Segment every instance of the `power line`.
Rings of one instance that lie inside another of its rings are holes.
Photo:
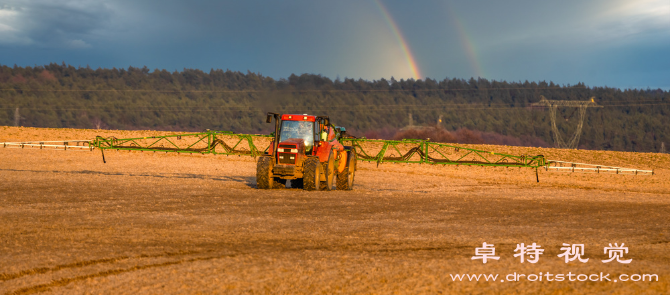
[[[489,105],[481,105],[465,103],[461,104],[420,105],[416,104],[392,105],[363,104],[359,105],[335,106],[315,106],[293,105],[280,105],[274,106],[271,108],[284,109],[330,110],[350,110],[354,108],[373,108],[378,110],[391,109],[396,109],[400,110],[409,108],[414,110],[451,108],[455,110],[505,110],[537,108],[542,106],[525,105],[513,106],[503,103],[498,103]],[[42,107],[36,108],[22,107],[23,110],[46,111],[46,110],[59,111],[78,111],[108,109],[115,110],[164,110],[168,111],[172,110],[179,111],[214,111],[237,110],[245,110],[243,109],[256,110],[269,107],[247,106],[228,106],[224,105],[208,106],[171,106],[159,107],[155,106],[151,107],[129,107],[109,105],[106,106],[98,105],[79,107],[75,106],[69,107],[56,107],[46,108]],[[602,107],[621,107],[644,106],[651,106],[670,105],[670,101],[663,103],[653,103],[643,104],[639,103],[623,104],[601,104]],[[5,107],[0,110],[5,110],[16,109],[12,107]]]
[[[134,89],[26,89],[4,88],[0,88],[0,91],[33,92],[145,92],[168,93],[256,93],[279,92],[303,92],[307,93],[312,92],[419,92],[442,91],[495,91],[518,90],[532,89],[533,90],[564,89],[568,90],[577,89],[591,89],[584,86],[576,86],[564,87],[558,86],[556,87],[523,87],[501,88],[482,88],[478,87],[472,88],[444,88],[422,89],[395,89],[391,88],[387,89],[302,89],[282,89],[260,90],[176,90]]]

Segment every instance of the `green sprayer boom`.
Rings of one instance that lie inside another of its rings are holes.
[[[378,163],[413,163],[424,164],[486,166],[508,167],[543,168],[548,171],[645,175],[653,175],[654,171],[594,164],[589,164],[546,159],[543,155],[512,155],[469,148],[453,144],[431,142],[427,140],[383,140],[360,138],[340,138],[339,140],[343,145],[350,146],[355,150],[357,160]],[[104,150],[151,151],[156,152],[191,153],[248,156],[256,157],[264,155],[268,150],[273,137],[271,135],[239,134],[227,131],[208,131],[203,132],[131,138],[97,137],[91,141],[80,140],[1,142],[0,147],[9,148],[24,148],[86,150],[100,149],[104,158]]]
[[[400,141],[357,138],[343,138],[339,140],[345,145],[355,148],[358,160],[380,163],[418,163],[452,165],[468,165],[514,167],[538,168],[548,165],[543,155],[527,156],[519,156],[473,149],[450,144],[436,143],[424,140],[404,140]],[[267,135],[237,134],[230,132],[209,130],[205,132],[184,134],[118,139],[113,137],[109,138],[97,137],[90,145],[101,150],[120,150],[166,152],[230,155],[242,155],[256,157],[264,154],[268,149],[272,137]]]
[[[221,131],[208,131],[205,132],[158,136],[119,139],[114,137],[105,138],[98,136],[95,140],[91,142],[91,145],[101,150],[120,150],[188,153],[215,154],[230,155],[244,155],[256,157],[263,154],[267,148],[267,144],[263,146],[263,142],[269,143],[271,136],[265,135],[235,134],[231,132]],[[262,151],[256,145],[262,146]]]
[[[487,166],[518,167],[537,168],[547,165],[546,161],[543,155],[527,156],[519,156],[473,149],[449,144],[440,143],[436,143],[424,140],[404,140],[400,141],[386,140],[360,139],[343,139],[343,143],[349,143],[355,148],[359,160],[366,161],[375,162],[379,164],[386,162],[397,163],[419,163],[453,165],[470,165]]]

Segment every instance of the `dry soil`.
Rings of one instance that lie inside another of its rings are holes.
[[[532,169],[392,164],[359,164],[353,191],[307,192],[298,189],[258,190],[255,186],[255,165],[254,158],[113,151],[105,154],[108,163],[103,164],[99,151],[76,151],[0,148],[0,293],[135,294],[247,293],[312,294],[355,293],[359,294],[550,293],[664,294],[670,293],[670,156],[662,154],[563,150],[479,145],[481,149],[518,154],[544,154],[547,158],[655,170],[654,176],[565,173],[540,171],[538,184]],[[159,135],[169,132],[54,129],[0,127],[0,141],[90,139],[97,135],[123,137]],[[507,274],[540,274],[610,274],[610,282],[550,281],[508,281]],[[545,250],[536,264],[521,262],[514,249],[520,244],[538,243]],[[630,264],[602,262],[608,258],[603,249],[611,243],[624,243],[628,250],[623,259],[633,259]],[[584,244],[586,263],[575,261],[567,263],[560,257],[562,244]],[[498,260],[471,260],[483,242],[494,244]],[[657,274],[658,282],[614,282],[620,274]],[[453,281],[452,274],[498,274],[496,281]]]

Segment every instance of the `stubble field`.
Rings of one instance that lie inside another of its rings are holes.
[[[108,163],[103,164],[100,152],[0,148],[0,292],[12,294],[49,293],[86,294],[172,294],[248,293],[315,294],[352,293],[362,294],[545,293],[670,294],[670,156],[666,154],[563,150],[479,145],[481,149],[519,154],[542,154],[551,159],[656,170],[654,176],[540,172],[538,184],[532,169],[391,164],[358,164],[354,191],[308,192],[294,189],[256,190],[254,158],[113,151],[105,154]],[[0,141],[90,139],[97,135],[123,137],[155,135],[168,132],[53,129],[0,127]],[[540,274],[610,274],[610,282],[550,281],[507,281],[506,274]],[[519,243],[540,245],[545,250],[537,263],[521,263],[514,250]],[[576,261],[566,263],[558,256],[563,243],[585,245],[586,264]],[[623,259],[633,259],[630,264],[601,262],[609,258],[603,247],[622,242],[629,250]],[[500,260],[484,263],[470,259],[484,242],[494,245]],[[453,281],[451,274],[499,274],[495,282]],[[621,274],[658,274],[658,282],[613,282]]]

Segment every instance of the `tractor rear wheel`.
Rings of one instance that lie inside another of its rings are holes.
[[[323,168],[322,172],[325,176],[325,181],[321,181],[320,189],[323,190],[329,191],[333,189],[333,181],[335,169],[335,161],[333,152],[330,153],[330,154],[327,162],[322,163]]]
[[[352,190],[354,182],[355,168],[356,160],[354,152],[347,152],[347,164],[344,170],[337,175],[337,190]]]
[[[273,168],[273,162],[271,157],[263,156],[258,159],[257,165],[256,178],[257,184],[257,189],[269,189],[274,188],[275,184],[274,183],[274,179],[272,170]]]
[[[304,161],[303,166],[304,175],[303,180],[303,189],[310,191],[320,190],[320,177],[322,165],[319,161],[318,157],[309,157]]]

